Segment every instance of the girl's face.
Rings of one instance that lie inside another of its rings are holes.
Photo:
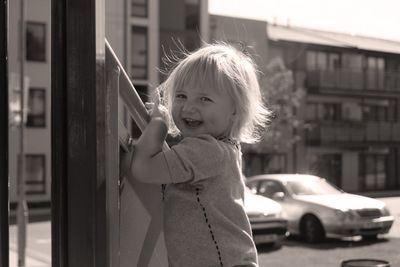
[[[218,90],[214,88],[199,88],[193,81],[183,88],[176,90],[172,104],[172,115],[174,122],[181,133],[183,137],[190,137],[202,134],[209,134],[215,137],[225,136],[229,136],[229,135],[233,122],[235,110],[233,102],[228,94],[222,90]]]

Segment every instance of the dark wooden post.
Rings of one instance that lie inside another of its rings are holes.
[[[108,147],[114,145],[108,139],[107,101],[105,65],[104,22],[104,0],[52,0],[52,7],[52,265],[59,267],[74,266],[97,267],[112,266],[110,243],[109,221],[106,215],[109,207],[106,178],[115,168],[115,164],[110,167],[107,160],[110,154]],[[117,183],[118,173],[115,178]]]
[[[0,67],[0,267],[9,267],[9,226],[8,222],[9,218],[8,187],[8,73],[7,50],[8,13],[8,1],[6,0],[0,2]]]

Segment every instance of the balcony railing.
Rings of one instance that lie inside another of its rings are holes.
[[[129,171],[134,147],[132,145],[134,141],[125,125],[121,122],[122,118],[118,118],[117,134],[120,148],[119,153],[119,160],[120,168],[118,188],[118,210],[119,214],[111,218],[113,230],[110,235],[113,242],[113,247],[117,252],[115,253],[119,264],[114,266],[128,266],[132,265],[137,266],[162,267],[167,266],[166,250],[163,245],[162,236],[161,217],[162,212],[161,187],[157,185],[142,183],[133,178],[131,172]],[[143,131],[149,121],[150,117],[145,107],[127,74],[110,46],[106,41],[106,59],[107,87],[111,88],[110,94],[118,95],[117,105],[125,105],[130,115],[140,130]],[[117,112],[114,112],[112,118],[113,122],[118,117]],[[168,146],[164,141],[164,150]],[[115,107],[106,107],[115,110]]]
[[[359,122],[355,123],[332,123],[330,124],[324,123],[318,124],[316,122],[312,128],[306,132],[306,141],[311,143],[328,144],[338,144],[342,143],[349,144],[359,144],[367,142],[400,142],[400,122],[370,122],[362,123]]]
[[[400,72],[368,71],[339,70],[311,70],[307,72],[307,82],[306,86],[312,89],[333,89],[356,90],[388,91],[393,92],[400,92]]]

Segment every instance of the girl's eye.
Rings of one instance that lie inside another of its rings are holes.
[[[211,99],[207,97],[201,97],[201,101],[208,102],[213,102],[212,99]]]
[[[179,93],[175,95],[175,98],[180,99],[185,99],[186,97],[186,95]]]

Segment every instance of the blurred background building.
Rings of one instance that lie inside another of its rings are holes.
[[[261,71],[261,84],[263,88],[273,88],[266,85],[272,62],[277,62],[278,72],[289,74],[287,84],[289,91],[304,93],[293,106],[289,106],[292,123],[280,112],[276,112],[276,121],[285,124],[272,132],[279,137],[281,145],[269,146],[268,141],[258,147],[244,149],[245,174],[250,175],[267,172],[309,172],[323,176],[345,190],[355,192],[381,192],[400,190],[400,43],[391,41],[295,27],[270,24],[264,21],[209,15],[207,0],[106,0],[106,36],[131,78],[142,99],[146,102],[153,89],[164,79],[159,70],[166,68],[162,59],[169,50],[178,50],[181,43],[188,51],[199,47],[203,41],[221,40],[233,43],[253,56]],[[51,102],[51,0],[32,0],[27,2],[26,63],[27,82],[27,111],[25,136],[26,186],[30,210],[49,209],[51,182],[51,168],[50,117]],[[19,57],[18,44],[19,1],[10,1],[9,30],[10,110],[16,104],[19,87]],[[10,195],[11,207],[15,208],[17,197],[16,184],[19,131],[17,127],[10,126]],[[124,124],[130,128],[133,136],[138,136],[138,130],[130,120],[125,107],[120,107]],[[284,107],[292,97],[284,92],[276,102]],[[10,111],[15,124],[18,120],[17,115]]]
[[[114,0],[105,2],[106,36],[125,69],[130,76],[134,85],[142,99],[146,101],[154,88],[159,84],[162,77],[159,70],[165,67],[162,59],[164,52],[172,49],[177,50],[180,44],[190,51],[199,47],[202,41],[208,41],[208,0]],[[51,190],[51,179],[58,179],[51,176],[51,75],[51,0],[26,1],[26,18],[27,22],[26,41],[26,73],[27,117],[24,131],[26,170],[25,174],[26,190],[30,215],[48,213],[50,208]],[[10,110],[16,110],[18,106],[20,64],[18,47],[19,37],[20,9],[20,1],[9,1],[9,61],[10,81],[9,85],[10,99]],[[10,112],[10,123],[16,125],[9,128],[9,165],[11,213],[14,214],[17,203],[17,176],[19,145],[18,112]],[[124,124],[130,129],[132,136],[139,136],[139,131],[130,118],[125,108],[121,105],[120,110]]]
[[[387,191],[400,189],[400,120],[399,116],[400,86],[400,43],[387,40],[289,26],[267,24],[263,21],[259,21],[212,15],[211,20],[211,36],[215,39],[223,38],[236,42],[243,42],[247,45],[253,46],[257,57],[261,57],[260,66],[261,71],[265,71],[268,63],[279,58],[292,73],[294,91],[304,88],[305,95],[301,98],[301,105],[294,106],[297,120],[301,122],[302,127],[287,129],[290,133],[289,139],[296,135],[300,138],[289,147],[274,149],[270,147],[250,160],[251,168],[246,170],[248,175],[277,172],[305,172],[320,175],[346,191],[359,192]],[[268,159],[269,165],[265,163],[265,153],[273,153]]]

